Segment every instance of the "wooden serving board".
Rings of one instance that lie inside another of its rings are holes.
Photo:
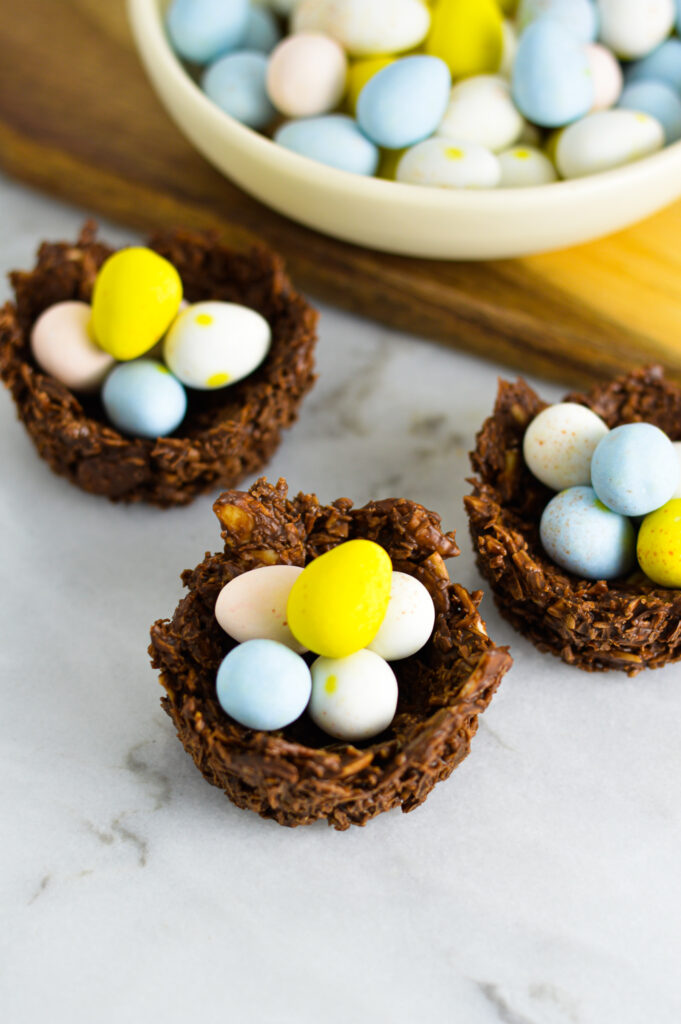
[[[430,262],[381,254],[329,239],[273,213],[230,184],[192,149],[162,110],[140,66],[126,25],[123,0],[23,0],[14,13],[0,22],[0,164],[15,177],[139,229],[176,225],[217,228],[225,238],[240,245],[254,233],[282,252],[298,285],[314,296],[401,329],[479,354],[522,371],[577,384],[587,383],[644,362],[660,361],[681,381],[681,202],[630,230],[601,241],[557,254],[487,263]]]

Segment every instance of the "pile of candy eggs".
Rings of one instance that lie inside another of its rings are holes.
[[[652,582],[667,588],[681,588],[681,442],[673,442],[661,429],[647,422],[633,422],[610,429],[595,412],[577,403],[564,402],[546,408],[529,423],[522,442],[525,464],[536,478],[557,493],[546,505],[540,521],[540,542],[550,558],[564,569],[588,580],[611,580],[629,576],[638,566]]]
[[[452,0],[207,0],[172,0],[166,18],[167,35],[177,54],[198,70],[200,84],[207,96],[225,112],[250,127],[270,134],[278,144],[316,161],[351,173],[440,188],[511,188],[535,186],[595,174],[638,160],[681,138],[681,10],[674,0]]]
[[[272,339],[268,322],[256,311],[234,303],[207,301],[189,305],[183,301],[181,277],[171,263],[147,247],[130,247],[112,254],[102,265],[95,279],[91,304],[79,301],[64,301],[46,308],[33,325],[30,341],[32,353],[39,367],[75,392],[98,392],[108,420],[118,429],[135,437],[152,438],[167,436],[178,428],[187,413],[187,388],[208,391],[224,388],[251,374],[264,360]]]
[[[281,564],[258,567],[233,578],[221,590],[214,609],[218,624],[238,643],[227,653],[218,669],[216,687],[218,701],[225,712],[241,725],[254,730],[276,730],[291,724],[307,710],[314,723],[331,737],[350,742],[364,741],[386,730],[394,718],[398,697],[398,682],[389,663],[412,656],[428,642],[433,630],[436,609],[426,587],[413,576],[394,570],[385,548],[370,540],[356,539],[339,544],[302,567]]]

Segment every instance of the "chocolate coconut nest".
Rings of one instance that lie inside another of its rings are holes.
[[[377,814],[399,805],[407,812],[421,804],[436,783],[447,776],[468,753],[480,713],[485,710],[512,660],[507,649],[494,646],[477,611],[482,593],[471,594],[450,580],[443,560],[459,553],[453,533],[443,534],[438,516],[406,498],[377,501],[357,510],[344,498],[322,507],[315,496],[301,494],[289,501],[285,480],[273,486],[261,479],[247,492],[227,491],[214,503],[226,548],[181,575],[189,594],[179,603],[171,620],[157,621],[151,629],[150,655],[166,693],[161,703],[174,722],[181,742],[207,780],[222,789],[233,802],[289,827],[324,819],[340,831],[352,824],[362,825]],[[213,611],[219,591],[230,580],[249,569],[272,564],[302,565],[342,542],[359,536],[376,541],[390,553],[395,569],[415,575],[428,589],[438,612],[432,640],[416,655],[392,664],[399,683],[399,700],[395,719],[389,729],[374,740],[357,745],[333,740],[315,726],[306,714],[286,729],[269,733],[247,729],[231,720],[217,702],[215,687],[217,668],[235,642],[219,627]]]
[[[29,341],[32,324],[47,306],[66,300],[90,301],[96,273],[113,250],[96,240],[94,224],[87,223],[76,243],[43,243],[35,270],[10,274],[17,301],[0,308],[0,375],[13,395],[19,415],[41,455],[55,471],[83,489],[116,501],[143,501],[164,507],[189,503],[198,493],[222,486],[233,486],[265,465],[278,446],[282,430],[295,421],[302,398],[314,383],[315,312],[293,289],[279,257],[263,245],[244,252],[225,247],[215,236],[179,230],[157,234],[147,244],[178,268],[186,297],[190,303],[210,299],[239,303],[255,309],[267,319],[272,329],[272,344],[266,360],[252,375],[230,388],[210,392],[189,390],[188,412],[175,434],[154,441],[123,436],[108,422],[98,396],[76,396],[61,383],[38,368],[31,355]]]
[[[681,657],[681,591],[660,588],[639,572],[622,581],[596,582],[578,578],[553,563],[543,551],[538,534],[542,511],[553,494],[528,471],[522,455],[523,435],[529,423],[546,405],[522,379],[512,384],[501,380],[493,415],[482,426],[471,460],[477,475],[472,481],[475,490],[465,501],[480,572],[490,581],[500,612],[542,651],[549,651],[587,671],[616,669],[632,675],[647,667],[656,668]],[[600,415],[610,427],[642,420],[657,425],[674,440],[681,439],[681,388],[665,379],[660,367],[644,368],[597,387],[587,394],[570,394],[564,400],[581,403]]]

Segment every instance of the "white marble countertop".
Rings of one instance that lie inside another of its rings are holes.
[[[536,651],[499,618],[489,597],[482,604],[492,638],[511,645],[516,662],[482,721],[470,758],[413,813],[391,812],[358,829],[338,834],[323,824],[290,831],[237,808],[204,782],[183,751],[159,703],[161,691],[146,655],[150,622],[171,613],[181,593],[178,573],[221,545],[209,495],[175,512],[121,507],[82,493],[51,473],[34,452],[3,387],[0,397],[0,548],[4,582],[0,595],[2,707],[0,732],[3,839],[0,850],[0,1003],[3,1024],[222,1021],[244,1024],[413,1024],[438,1021],[476,1024],[679,1024],[681,934],[681,668],[673,667],[631,679],[582,673]],[[322,499],[409,496],[441,512],[446,526],[458,528],[462,554],[450,568],[468,588],[479,587],[462,507],[472,436],[492,406],[498,368],[324,308],[318,354],[320,380],[268,470],[270,477],[287,476],[293,489],[316,490]],[[31,266],[38,239],[73,238],[85,214],[0,179],[0,271]],[[133,234],[106,226],[104,235],[115,243],[134,239]]]

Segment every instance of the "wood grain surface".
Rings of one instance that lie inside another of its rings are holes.
[[[432,262],[386,255],[331,240],[270,211],[233,186],[197,154],[170,121],[153,94],[135,53],[125,20],[123,0],[24,0],[0,26],[0,163],[10,174],[59,196],[139,229],[181,225],[217,229],[226,239],[242,245],[257,235],[282,252],[297,283],[311,295],[397,328],[484,356],[525,372],[577,384],[589,383],[643,362],[660,361],[681,381],[681,204],[608,239],[560,253],[516,260],[481,263]]]

